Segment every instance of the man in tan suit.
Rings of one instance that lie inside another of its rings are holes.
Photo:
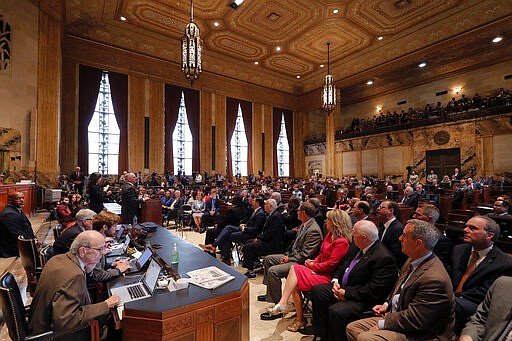
[[[402,268],[400,276],[387,302],[381,305],[377,305],[372,309],[375,317],[354,321],[347,326],[347,336],[349,340],[407,340],[411,339],[448,341],[452,338],[454,323],[454,310],[455,304],[453,290],[450,278],[442,263],[432,251],[439,237],[438,231],[432,224],[416,219],[410,219],[407,224],[400,239],[403,251],[409,258]]]
[[[31,306],[29,322],[29,329],[31,334],[36,334],[48,331],[64,331],[87,325],[89,321],[109,314],[110,308],[115,307],[119,302],[119,297],[115,294],[102,302],[92,305],[87,288],[85,273],[92,271],[101,258],[107,251],[105,244],[105,239],[98,231],[86,231],[79,234],[73,242],[69,252],[52,257],[44,268],[36,289]]]

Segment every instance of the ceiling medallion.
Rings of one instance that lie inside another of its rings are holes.
[[[202,62],[201,58],[202,50],[202,42],[200,38],[199,30],[193,21],[193,0],[191,0],[191,19],[185,30],[185,36],[182,37],[182,70],[186,78],[191,81],[191,85],[195,79],[197,79],[202,71]]]
[[[330,42],[327,42],[328,52],[328,66],[327,75],[325,76],[323,88],[322,93],[322,109],[328,113],[332,112],[336,106],[336,90],[332,75],[330,73]]]

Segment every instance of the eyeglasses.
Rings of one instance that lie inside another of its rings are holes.
[[[426,216],[426,215],[416,211],[416,212],[413,213],[413,216]]]
[[[96,248],[92,247],[87,247],[88,249],[92,249],[97,251],[99,252],[103,252],[107,250],[107,248],[104,244],[104,246]]]

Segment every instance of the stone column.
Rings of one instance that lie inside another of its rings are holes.
[[[59,1],[41,1],[39,14],[38,63],[38,85],[36,153],[36,167],[37,182],[42,185],[52,187],[56,185],[59,173],[59,128],[62,62],[62,39],[63,31],[62,20],[63,6]]]

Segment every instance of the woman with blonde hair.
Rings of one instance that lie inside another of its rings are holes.
[[[266,309],[270,315],[285,314],[288,312],[287,304],[290,296],[292,296],[296,311],[296,318],[292,324],[287,327],[287,330],[294,332],[303,329],[306,324],[302,309],[302,298],[301,291],[310,291],[313,285],[326,284],[331,281],[332,274],[338,264],[348,251],[351,237],[352,224],[349,215],[344,211],[339,209],[335,209],[328,212],[326,218],[326,223],[328,232],[323,241],[319,255],[313,260],[307,259],[304,265],[295,264],[290,269],[285,285],[281,299],[274,307]]]

